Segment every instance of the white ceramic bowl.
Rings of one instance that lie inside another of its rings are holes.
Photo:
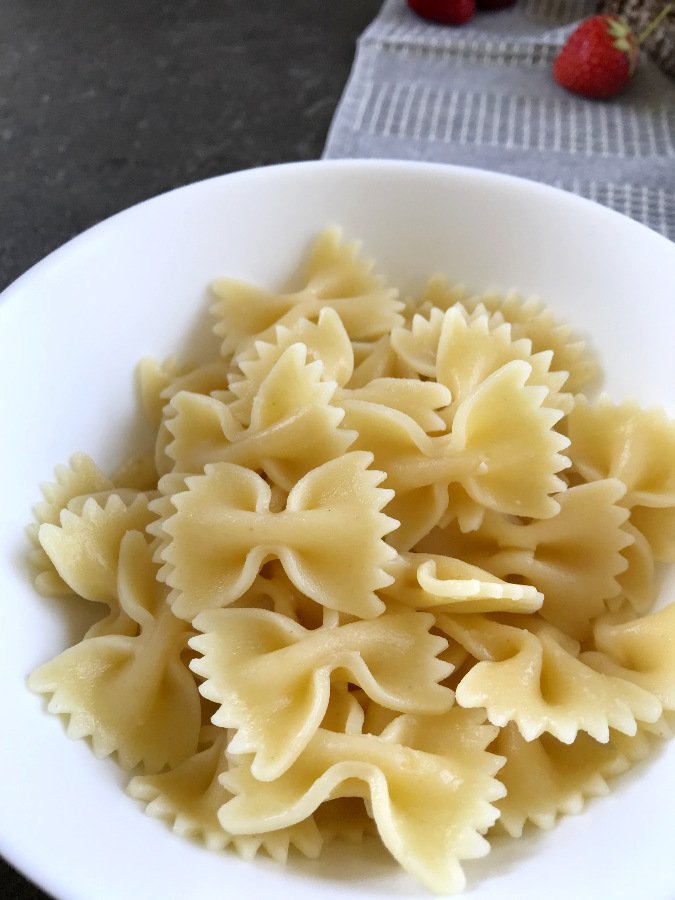
[[[206,287],[217,275],[226,274],[273,286],[287,278],[315,232],[326,224],[341,223],[347,235],[362,239],[381,270],[406,291],[438,269],[476,289],[513,287],[543,296],[558,313],[591,337],[607,373],[606,387],[616,399],[628,395],[673,407],[675,382],[674,330],[675,245],[631,221],[593,203],[534,183],[480,171],[425,164],[352,161],[299,164],[242,172],[186,187],[141,204],[93,228],[44,260],[8,289],[0,306],[0,382],[2,386],[0,601],[2,608],[0,784],[0,852],[60,900],[203,900],[284,897],[342,900],[429,896],[381,853],[333,845],[322,862],[293,861],[285,870],[263,857],[247,863],[230,854],[212,854],[175,836],[160,822],[148,818],[122,790],[124,779],[111,761],[96,761],[85,743],[67,741],[61,724],[24,685],[28,672],[66,646],[73,630],[71,604],[37,597],[24,567],[25,529],[41,483],[76,450],[85,450],[103,465],[112,465],[141,437],[131,375],[139,357],[162,356],[206,335]],[[612,795],[592,802],[581,816],[565,818],[554,831],[500,844],[488,858],[465,865],[473,900],[588,897],[618,900],[674,900],[675,741],[660,755],[615,782]]]

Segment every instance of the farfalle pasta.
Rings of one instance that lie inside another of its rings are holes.
[[[193,622],[202,634],[191,641],[191,646],[202,654],[191,666],[204,680],[202,694],[220,706],[211,721],[223,728],[236,729],[236,736],[230,744],[231,753],[255,753],[250,769],[258,780],[275,780],[295,762],[323,720],[328,708],[332,680],[360,686],[366,695],[385,707],[401,712],[412,710],[431,715],[445,711],[453,704],[453,692],[438,683],[452,672],[452,666],[435,658],[448,645],[445,639],[428,633],[435,621],[432,615],[414,612],[385,614],[375,620],[367,620],[309,630],[279,614],[263,610],[240,609],[203,612]],[[274,715],[283,708],[283,716]]]
[[[375,833],[405,870],[437,894],[458,893],[466,882],[461,862],[487,855],[495,830],[517,839],[527,827],[547,828],[610,790],[610,783],[670,735],[675,701],[675,605],[657,608],[658,563],[675,561],[675,425],[661,412],[582,395],[599,374],[590,350],[538,300],[472,294],[436,276],[414,297],[402,299],[358,249],[332,228],[319,235],[295,288],[282,293],[224,278],[215,283],[212,309],[221,352],[197,363],[142,361],[138,373],[140,402],[155,436],[154,444],[107,475],[84,453],[58,468],[28,531],[36,586],[44,595],[79,596],[104,612],[79,642],[31,673],[28,687],[49,697],[48,709],[65,717],[69,737],[88,737],[97,756],[112,755],[133,774],[127,792],[180,835],[250,858],[262,851],[283,865],[293,851],[315,859],[327,842],[340,838],[355,844]]]

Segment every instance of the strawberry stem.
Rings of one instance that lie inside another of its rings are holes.
[[[674,3],[667,3],[665,7],[661,11],[647,26],[645,29],[637,39],[637,44],[642,45],[643,43],[666,16],[670,13],[674,6]]]

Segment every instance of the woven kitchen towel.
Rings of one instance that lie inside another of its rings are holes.
[[[370,157],[441,161],[510,173],[555,185],[595,200],[629,215],[675,241],[675,82],[644,55],[626,92],[610,101],[592,101],[567,93],[552,80],[551,68],[556,55],[579,20],[595,12],[595,0],[518,0],[516,6],[497,12],[478,13],[468,24],[458,28],[439,26],[417,17],[402,0],[387,0],[378,16],[360,38],[354,67],[332,124],[324,153],[325,158]]]

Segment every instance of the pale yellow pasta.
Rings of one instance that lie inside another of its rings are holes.
[[[39,532],[40,543],[60,576],[72,591],[89,600],[114,606],[117,599],[118,561],[121,542],[127,532],[134,530],[143,531],[154,517],[149,508],[147,495],[139,494],[125,497],[116,492],[107,492],[102,495],[96,494],[86,498],[80,497],[70,503],[82,501],[80,508],[65,508],[60,515],[60,524],[43,523]]]
[[[662,705],[656,696],[622,677],[602,676],[579,658],[579,645],[550,626],[533,621],[528,623],[533,630],[503,624],[475,616],[452,616],[442,613],[436,619],[442,630],[463,645],[478,661],[461,681],[456,690],[457,703],[466,708],[485,708],[490,722],[502,726],[514,721],[525,740],[532,741],[546,731],[569,745],[581,730],[603,743],[608,740],[610,727],[630,735],[635,734],[638,721],[655,722],[661,717]]]
[[[673,735],[662,718],[656,723],[640,723],[636,735],[628,735],[611,729],[607,743],[601,743],[580,732],[572,744],[565,744],[546,733],[532,741],[526,741],[513,723],[503,728],[489,749],[505,757],[507,761],[498,776],[507,791],[506,796],[496,803],[501,815],[495,827],[504,830],[513,837],[520,837],[527,821],[543,829],[552,829],[560,815],[574,815],[580,813],[589,799],[610,793],[610,779],[625,772],[632,766],[648,757],[663,739]]]
[[[48,596],[67,595],[73,593],[73,589],[61,578],[41,543],[39,536],[39,529],[42,524],[59,525],[61,512],[68,506],[70,501],[78,497],[110,490],[114,487],[112,480],[107,477],[86,454],[78,453],[72,456],[68,466],[58,466],[55,472],[56,482],[42,484],[43,501],[35,505],[33,511],[36,521],[28,527],[28,535],[32,545],[28,560],[35,573],[35,585],[40,592]]]
[[[274,330],[274,340],[269,342],[256,340],[248,352],[239,355],[237,359],[238,371],[230,377],[230,390],[237,399],[231,403],[231,410],[242,422],[248,424],[250,420],[252,405],[259,388],[285,350],[293,344],[299,343],[306,347],[308,362],[321,361],[322,378],[343,387],[352,375],[354,364],[354,354],[351,342],[339,316],[332,308],[328,307],[321,310],[316,323],[304,318],[299,319],[290,327],[277,325]]]
[[[116,489],[129,489],[142,493],[151,494],[155,492],[159,476],[155,461],[155,456],[152,451],[139,454],[135,454],[125,459],[115,470],[111,475],[111,479]]]
[[[675,506],[663,508],[648,507],[636,505],[631,508],[631,522],[644,536],[648,542],[657,561],[668,563],[675,563]]]
[[[223,829],[218,819],[218,810],[233,797],[220,783],[220,776],[230,766],[227,751],[228,732],[211,726],[204,731],[209,746],[200,750],[171,770],[160,774],[135,776],[126,789],[131,796],[146,803],[146,811],[149,815],[168,821],[175,832],[182,837],[200,840],[211,850],[221,850],[232,844],[244,859],[251,859],[263,848],[276,862],[285,863],[291,846],[310,858],[318,857],[324,838],[311,817],[286,829],[259,835],[233,836]]]
[[[468,295],[465,286],[458,284],[450,284],[445,276],[438,274],[429,278],[416,301],[411,301],[411,308],[421,314],[426,315],[430,310],[437,308],[443,312],[453,306],[464,303]]]
[[[320,805],[315,813],[313,819],[325,843],[337,839],[351,845],[360,845],[367,834],[377,834],[376,824],[368,814],[363,801],[359,798],[344,797],[327,801]],[[268,834],[269,838],[277,832],[273,832]]]
[[[563,743],[546,733],[531,741],[526,740],[512,723],[501,729],[490,750],[507,758],[499,777],[506,789],[506,796],[496,803],[501,813],[497,825],[513,837],[520,837],[527,821],[543,829],[551,829],[560,815],[572,815],[580,812],[588,799],[610,793],[606,777],[620,774],[628,768],[630,763],[611,742],[601,743],[582,733],[578,735],[572,744]]]
[[[431,308],[429,321],[417,316],[413,320],[411,332],[399,327],[392,333],[392,343],[401,357],[422,375],[433,378],[450,389],[453,401],[445,416],[450,425],[457,405],[491,374],[512,360],[519,359],[528,362],[532,368],[527,384],[546,386],[549,392],[544,404],[569,412],[573,402],[572,395],[559,393],[567,380],[567,372],[551,372],[552,351],[533,352],[531,343],[527,338],[512,339],[511,327],[507,322],[495,323],[486,313],[470,318],[462,306],[451,307],[442,316],[439,309]]]
[[[675,507],[675,423],[668,420],[662,410],[641,408],[633,401],[614,406],[606,397],[593,405],[581,397],[568,417],[568,430],[573,446],[572,458],[575,466],[588,481],[611,476],[621,480],[626,487],[625,505],[664,509]]]
[[[181,369],[173,359],[167,359],[163,363],[151,358],[145,358],[138,364],[136,375],[139,395],[142,409],[149,423],[159,429],[162,422],[163,410],[166,400],[163,396],[163,392],[181,373]]]
[[[402,413],[413,419],[419,427],[428,432],[438,431],[444,429],[444,420],[436,411],[445,407],[450,403],[451,395],[443,385],[407,378],[382,377],[373,379],[366,385],[360,388],[349,388],[336,392],[336,400],[338,404],[352,400],[378,404]]]
[[[432,609],[439,612],[505,612],[528,613],[538,610],[543,603],[543,595],[530,585],[511,584],[500,579],[489,572],[452,557],[419,553],[402,553],[386,569],[394,578],[394,584],[380,590],[380,595],[388,602],[419,609]]]
[[[450,309],[445,315],[439,339],[436,367],[436,379],[448,387],[453,395],[455,407],[491,374],[514,359],[524,360],[532,367],[527,384],[545,386],[548,391],[544,404],[568,413],[573,403],[572,395],[560,393],[568,377],[566,372],[551,372],[552,351],[533,352],[531,343],[527,338],[513,339],[509,323],[491,327],[488,316],[484,314],[469,321],[461,309]]]
[[[359,685],[369,697],[396,711],[430,714],[445,712],[453,702],[453,693],[437,684],[452,671],[435,656],[448,645],[446,639],[428,634],[435,621],[432,615],[413,612],[384,615],[374,621],[362,621],[310,631],[274,612],[241,609],[204,611],[193,622],[203,634],[191,640],[191,646],[202,654],[191,666],[205,681],[200,691],[220,706],[212,721],[218,726],[238,730],[230,745],[231,752],[241,754],[255,753],[250,769],[255,778],[266,781],[279,777],[296,761],[320,725],[328,706],[332,677]]]
[[[474,296],[464,301],[465,306],[470,309],[479,304],[490,312],[498,311],[507,323],[511,323],[513,338],[525,337],[531,340],[534,353],[549,350],[553,352],[553,368],[557,371],[568,372],[567,390],[576,393],[594,381],[598,375],[598,365],[587,347],[585,342],[576,338],[570,325],[558,323],[552,311],[536,298],[525,299],[512,290],[505,297],[495,294],[483,294]]]
[[[163,418],[165,405],[180,390],[188,390],[198,394],[207,394],[227,387],[227,375],[229,367],[225,360],[219,359],[202,366],[181,366],[175,361],[170,359],[161,364],[152,359],[146,359],[141,361],[137,369],[137,380],[142,408],[150,424],[157,428],[154,459],[156,471],[160,476],[171,470],[171,461],[165,453],[171,438]]]
[[[546,388],[524,386],[531,368],[527,363],[516,359],[486,378],[475,391],[462,402],[455,415],[450,433],[431,437],[409,416],[394,409],[360,400],[343,401],[346,427],[359,433],[354,448],[368,448],[375,453],[375,466],[387,473],[387,483],[395,492],[390,512],[401,524],[392,540],[399,550],[407,550],[427,534],[448,508],[448,486],[458,482],[473,500],[504,513],[548,517],[558,512],[558,504],[549,496],[563,486],[556,473],[566,466],[566,459],[558,452],[567,446],[567,439],[552,429],[561,413],[541,406]],[[524,454],[530,462],[526,471],[521,464]]]
[[[172,493],[171,502],[176,511],[160,525],[170,540],[160,556],[166,562],[160,574],[173,589],[168,599],[177,615],[190,619],[205,609],[229,605],[249,589],[264,562],[270,557],[278,558],[290,579],[301,592],[325,606],[364,617],[376,617],[385,607],[374,591],[392,582],[382,566],[396,554],[382,539],[398,524],[380,511],[391,498],[391,492],[378,487],[384,474],[369,468],[373,455],[356,451],[317,467],[301,479],[290,492],[285,510],[275,513],[270,510],[271,491],[267,483],[252,470],[226,462],[206,466],[204,475],[186,478],[186,490]],[[339,541],[350,562],[348,567],[330,551],[333,541]]]
[[[618,675],[653,693],[662,703],[665,710],[675,711],[675,603],[663,609],[637,620],[627,619],[624,613],[608,614],[598,619],[594,627],[595,644],[599,652],[589,652],[582,657],[594,668],[611,676]]]
[[[391,346],[398,356],[419,375],[429,378],[436,378],[438,347],[441,333],[445,320],[445,315],[441,309],[432,306],[426,318],[417,312],[408,326],[400,326],[392,330],[391,339]]]
[[[91,736],[94,752],[101,757],[116,753],[121,766],[130,770],[141,762],[150,771],[158,771],[168,764],[176,765],[196,751],[201,714],[196,685],[181,657],[189,635],[188,625],[174,616],[165,601],[166,590],[157,579],[151,560],[151,549],[140,531],[127,531],[120,545],[117,591],[120,606],[128,618],[138,625],[137,633],[109,633],[86,638],[30,674],[29,685],[32,690],[51,695],[49,711],[68,716],[68,735],[74,738]]]
[[[283,865],[293,850],[314,859],[327,841],[339,838],[357,845],[374,832],[404,869],[437,893],[455,893],[466,884],[461,862],[488,854],[493,825],[517,838],[529,824],[545,829],[609,790],[609,779],[646,757],[670,733],[675,701],[675,603],[655,612],[660,562],[675,562],[675,426],[661,412],[579,396],[598,371],[588,351],[538,300],[472,294],[438,276],[405,304],[354,245],[330,228],[317,237],[294,289],[282,293],[226,278],[215,282],[213,312],[221,348],[197,364],[145,361],[138,368],[139,398],[155,440],[108,475],[81,453],[57,471],[29,531],[36,584],[43,593],[79,595],[105,611],[80,641],[30,675],[30,689],[49,696],[48,710],[63,715],[69,736],[90,738],[94,752],[135,770],[127,791],[177,834],[251,859],[261,850]]]
[[[386,334],[376,341],[368,342],[352,341],[355,365],[353,373],[348,383],[348,387],[356,389],[367,385],[373,380],[378,378],[401,377],[416,377],[417,373],[409,366],[405,364],[393,350],[390,335]]]
[[[173,397],[167,427],[174,438],[165,451],[174,461],[174,472],[201,472],[209,462],[228,462],[264,470],[278,485],[288,490],[305,474],[321,462],[341,456],[354,439],[354,434],[338,427],[343,418],[343,411],[329,404],[336,387],[334,382],[321,382],[322,367],[320,362],[306,364],[306,348],[301,344],[295,344],[286,349],[259,388],[253,404],[250,425],[244,429],[226,404],[212,397],[182,392]]]
[[[447,553],[466,559],[502,577],[520,576],[544,594],[541,616],[577,639],[590,635],[591,620],[605,611],[605,600],[618,596],[622,589],[619,578],[630,565],[623,552],[630,547],[634,538],[625,527],[629,513],[620,503],[625,493],[625,487],[615,478],[569,488],[556,496],[560,511],[554,517],[525,523],[487,512],[478,531],[466,533],[453,526],[434,536],[434,545],[443,547]],[[637,594],[650,588],[644,584],[645,575],[635,572],[639,560],[633,564],[634,585],[628,582],[624,588]]]
[[[222,781],[236,796],[219,811],[222,826],[233,833],[282,829],[308,818],[325,799],[340,797],[364,797],[369,803],[382,840],[395,858],[432,890],[441,893],[455,892],[465,885],[459,860],[483,857],[490,849],[482,834],[498,817],[493,803],[505,792],[494,776],[504,760],[484,750],[496,733],[480,713],[454,708],[432,719],[404,715],[397,718],[378,736],[333,733],[319,728],[299,760],[283,775],[274,781],[258,782],[246,763],[231,769]]]
[[[331,307],[338,313],[350,337],[357,340],[374,339],[388,332],[402,321],[400,313],[404,305],[396,299],[396,290],[385,287],[383,278],[372,273],[372,263],[358,256],[358,245],[341,243],[339,231],[332,229],[326,231],[316,242],[306,267],[301,290],[286,294],[275,294],[245,283],[222,278],[214,283],[213,289],[217,299],[212,308],[218,320],[214,331],[223,338],[222,353],[245,350],[253,338],[269,339],[275,324],[290,325],[302,317],[316,318],[324,307]]]
[[[624,600],[628,601],[636,612],[645,613],[651,608],[657,598],[658,588],[655,571],[654,556],[649,540],[645,536],[635,525],[634,510],[631,510],[630,519],[622,525],[622,530],[633,538],[633,542],[622,549],[621,553],[627,563],[625,571],[615,576],[621,591],[620,596],[606,600],[606,605],[610,608],[619,606]]]

